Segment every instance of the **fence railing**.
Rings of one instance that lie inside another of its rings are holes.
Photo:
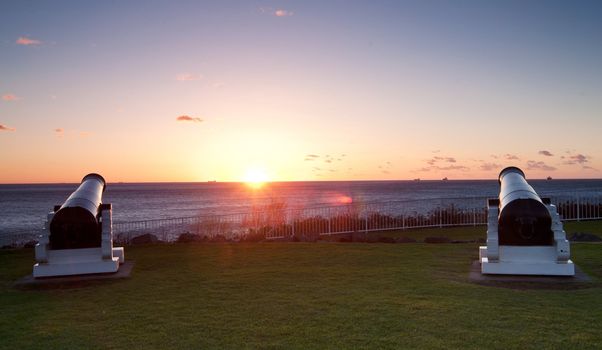
[[[208,238],[222,237],[223,239],[252,240],[275,239],[294,236],[301,237],[309,237],[356,232],[366,232],[417,228],[483,225],[487,223],[486,198],[472,198],[442,198],[418,200],[369,203],[353,203],[344,205],[306,208],[288,208],[285,203],[276,203],[254,208],[248,212],[222,215],[198,216],[114,223],[115,241],[124,244],[130,243],[133,238],[145,234],[152,234],[162,241],[171,242],[178,240],[181,234],[186,233]],[[549,195],[564,221],[602,219],[602,196],[573,195]],[[34,243],[39,232],[29,230],[7,235],[0,236],[0,246],[21,246]]]

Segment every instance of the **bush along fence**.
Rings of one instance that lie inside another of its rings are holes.
[[[418,228],[485,225],[487,223],[486,198],[437,198],[431,199],[377,203],[355,203],[337,206],[306,208],[288,208],[285,203],[277,202],[264,206],[252,208],[249,212],[223,215],[200,216],[113,223],[117,244],[129,244],[133,241],[152,242],[159,240],[165,242],[210,240],[217,241],[233,240],[238,241],[256,241],[289,238],[305,240],[314,240],[320,236],[358,232],[367,232]],[[602,219],[602,196],[589,197],[570,195],[550,196],[564,221]],[[8,235],[0,236],[0,246],[26,246],[35,244],[37,233],[30,230]]]

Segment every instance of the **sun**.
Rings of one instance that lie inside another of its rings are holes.
[[[260,188],[268,181],[268,177],[266,171],[262,168],[256,167],[247,169],[245,173],[243,180],[248,186],[254,189]]]

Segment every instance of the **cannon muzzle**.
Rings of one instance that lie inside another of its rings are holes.
[[[552,220],[549,212],[539,196],[531,186],[526,181],[524,172],[520,169],[516,167],[507,167],[500,172],[498,179],[501,186],[499,197],[499,214],[498,219],[499,245],[516,245],[520,246],[543,245],[553,245],[553,232],[551,228]]]
[[[106,182],[102,176],[98,174],[92,173],[85,176],[76,191],[72,193],[60,208],[55,213],[50,223],[50,235],[49,240],[51,249],[70,249],[100,247],[101,243],[101,227],[99,217],[99,208],[102,202],[102,195],[106,187]]]

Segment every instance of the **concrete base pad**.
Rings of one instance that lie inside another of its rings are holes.
[[[469,275],[470,282],[482,285],[501,287],[515,289],[569,289],[586,288],[595,286],[591,278],[575,265],[575,276],[543,276],[521,275],[486,275],[481,273],[481,265],[477,259],[472,263]]]
[[[16,281],[13,285],[13,287],[21,289],[62,289],[83,287],[94,284],[103,283],[106,281],[120,279],[129,277],[134,264],[134,261],[126,261],[119,266],[119,271],[112,273],[90,274],[53,277],[34,278],[33,275],[28,275]]]

